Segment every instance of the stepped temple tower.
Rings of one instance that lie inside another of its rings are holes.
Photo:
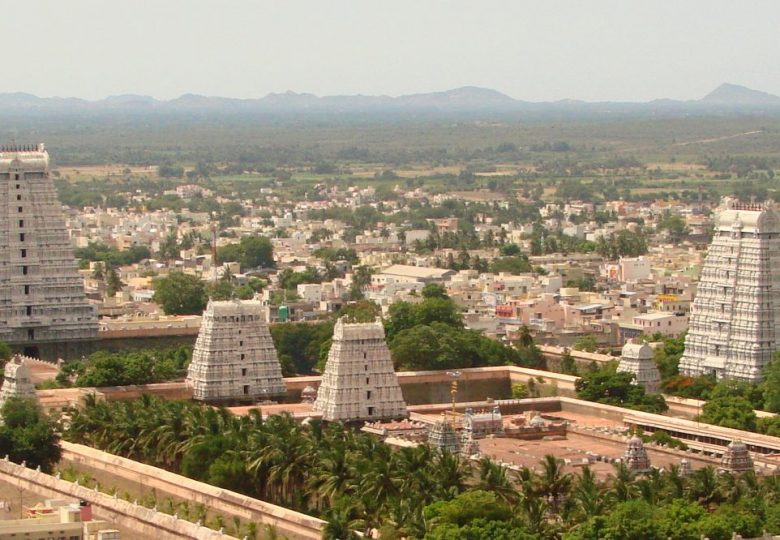
[[[211,402],[251,402],[286,395],[286,388],[282,378],[282,372],[268,327],[264,319],[262,303],[257,300],[232,300],[228,301],[210,301],[203,315],[201,326],[193,352],[193,357],[188,369],[187,383],[192,387],[194,399]]]
[[[746,446],[742,441],[732,441],[727,447],[721,458],[720,471],[734,473],[740,473],[752,470],[754,467],[752,459]]]
[[[348,323],[343,316],[336,323],[326,366],[313,408],[322,413],[324,421],[345,421],[387,419],[407,417],[407,410],[385,339],[384,328],[379,317],[372,323]]]
[[[4,379],[0,388],[0,410],[7,400],[13,398],[29,399],[38,400],[38,398],[34,384],[32,381],[30,370],[21,356],[15,355],[12,359],[7,362],[4,369]],[[0,418],[1,423],[3,418]]]
[[[692,376],[713,373],[719,378],[732,378],[747,381],[761,381],[763,369],[777,349],[780,336],[780,214],[772,203],[743,203],[725,197],[716,214],[713,240],[703,266],[695,298],[691,310],[690,325],[685,344],[685,351],[680,363],[680,372]]]
[[[96,308],[87,301],[60,205],[49,172],[49,157],[43,146],[0,146],[0,234],[0,338],[27,355],[37,357],[41,355],[39,345],[56,343],[58,347],[73,346],[73,342],[95,339],[98,328]]]
[[[460,452],[460,438],[447,418],[443,417],[430,428],[428,435],[428,444],[434,447],[446,450],[454,454]]]
[[[622,458],[628,469],[634,472],[646,472],[650,470],[650,461],[641,439],[637,436],[629,438],[626,445],[626,449]]]
[[[623,347],[621,358],[617,370],[619,372],[627,372],[632,373],[636,376],[634,382],[638,385],[644,387],[647,393],[658,393],[660,389],[661,378],[660,373],[655,363],[653,350],[648,344],[628,343]]]

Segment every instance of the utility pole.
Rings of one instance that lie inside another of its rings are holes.
[[[212,235],[211,241],[212,263],[213,268],[212,275],[212,280],[215,285],[217,282],[218,274],[217,270],[218,266],[217,245],[217,223],[212,223],[211,231]]]

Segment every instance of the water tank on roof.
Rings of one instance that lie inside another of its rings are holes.
[[[280,305],[278,312],[278,316],[279,322],[287,322],[287,321],[289,317],[289,308],[285,305]]]

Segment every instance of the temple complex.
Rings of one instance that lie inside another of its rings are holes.
[[[635,378],[634,383],[643,387],[647,393],[656,393],[660,391],[661,377],[654,359],[654,351],[649,345],[629,342],[623,347],[620,361],[616,371],[621,372],[626,372],[634,374]]]
[[[12,359],[7,362],[4,369],[4,379],[0,391],[0,410],[7,400],[12,398],[33,399],[38,399],[34,384],[32,381],[30,370],[21,356],[15,355]]]
[[[372,420],[407,417],[406,405],[394,370],[390,352],[385,341],[384,328],[380,319],[370,323],[349,323],[342,316],[335,324],[332,342],[325,369],[313,408],[322,413],[324,421],[337,421]]]
[[[193,397],[197,400],[213,402],[252,402],[285,395],[286,390],[282,377],[282,372],[268,327],[264,320],[262,303],[257,300],[232,300],[228,301],[210,301],[204,313],[188,371],[187,383],[193,388]]]
[[[646,472],[650,470],[650,461],[641,438],[637,436],[634,436],[628,439],[625,452],[622,458],[623,461],[631,472]]]
[[[773,203],[755,204],[741,203],[731,198],[725,198],[718,210],[715,222],[713,239],[703,267],[695,298],[691,308],[690,324],[685,344],[685,352],[680,363],[680,372],[690,376],[713,373],[719,378],[731,378],[753,382],[761,380],[763,367],[769,363],[778,347],[777,341],[780,336],[780,217]]]
[[[94,339],[98,331],[97,310],[86,299],[83,280],[78,271],[61,206],[49,172],[49,157],[42,144],[35,146],[7,146],[0,149],[0,231],[0,338],[29,356],[40,357],[39,345],[43,343],[66,343]]]

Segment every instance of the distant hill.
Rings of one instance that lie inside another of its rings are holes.
[[[729,105],[780,105],[780,97],[775,95],[734,84],[724,83],[702,98],[700,102],[706,104]]]
[[[73,115],[114,116],[126,113],[132,115],[153,115],[165,113],[215,117],[223,114],[245,116],[259,115],[283,117],[328,116],[347,116],[385,118],[420,118],[438,116],[470,118],[550,118],[565,119],[578,117],[629,116],[679,116],[684,115],[780,113],[780,97],[734,84],[723,84],[701,99],[688,101],[659,99],[648,102],[589,102],[568,99],[551,102],[530,102],[515,99],[494,89],[467,86],[439,92],[419,93],[394,97],[383,95],[346,95],[324,96],[290,91],[270,94],[260,98],[242,99],[185,94],[177,98],[165,101],[142,95],[118,95],[95,101],[72,98],[42,98],[26,93],[0,93],[0,112],[6,116],[57,115]]]

